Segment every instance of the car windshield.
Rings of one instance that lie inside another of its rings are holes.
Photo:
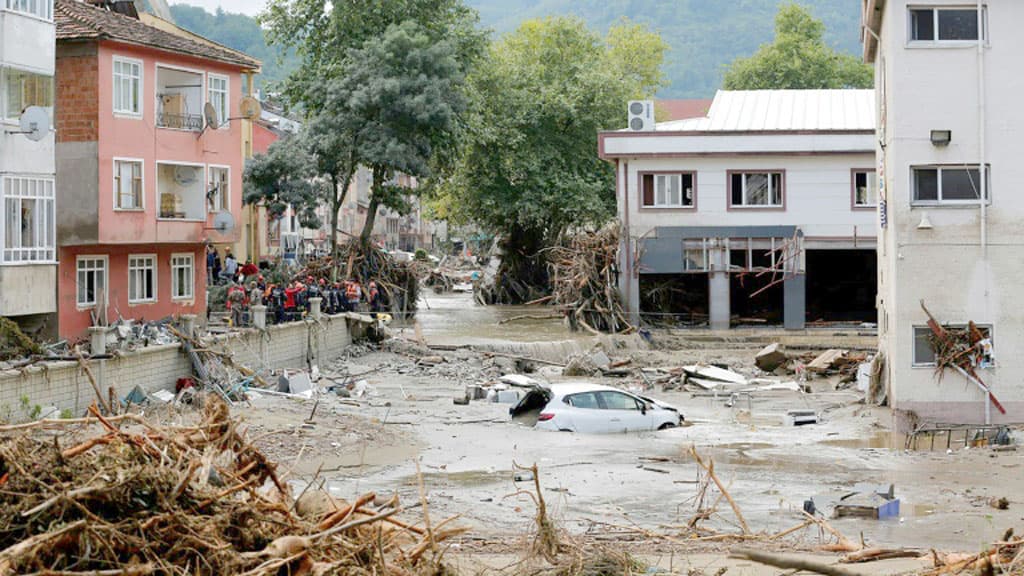
[[[565,398],[565,403],[578,408],[593,409],[598,409],[599,407],[595,393],[591,392],[571,394]]]
[[[605,409],[612,410],[639,410],[638,402],[630,396],[619,392],[603,391],[600,392],[602,403]]]

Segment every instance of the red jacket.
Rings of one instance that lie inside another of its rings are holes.
[[[296,306],[295,295],[301,292],[302,288],[298,287],[288,288],[284,289],[285,297],[285,308],[293,308]]]

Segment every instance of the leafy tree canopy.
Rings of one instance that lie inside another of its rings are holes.
[[[494,43],[483,63],[469,76],[470,104],[461,153],[452,177],[445,183],[436,207],[440,215],[478,224],[522,244],[544,245],[572,225],[603,224],[614,212],[614,170],[597,156],[597,132],[625,126],[627,100],[650,96],[662,83],[660,65],[667,46],[658,35],[628,21],[620,21],[604,38],[587,28],[581,20],[561,17],[525,22],[517,31]]]
[[[727,69],[723,81],[723,87],[730,90],[870,88],[873,84],[872,68],[852,55],[837,53],[823,41],[824,24],[819,20],[814,19],[807,9],[795,3],[788,3],[781,7],[775,19],[775,40],[761,46],[752,57],[736,59]]]
[[[425,34],[433,43],[448,42],[454,49],[460,70],[464,72],[486,47],[486,33],[478,28],[478,18],[475,11],[465,6],[461,0],[393,0],[385,2],[378,0],[277,0],[269,3],[260,17],[270,43],[297,50],[302,61],[300,66],[285,83],[285,92],[291,102],[305,108],[308,113],[315,113],[325,106],[324,82],[342,76],[346,67],[356,62],[348,57],[352,50],[361,50],[367,40],[380,36],[390,27],[410,20],[420,26],[420,33]]]

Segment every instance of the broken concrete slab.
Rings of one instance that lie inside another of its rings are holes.
[[[499,382],[513,386],[524,387],[532,387],[541,386],[542,382],[524,375],[516,374],[507,374],[499,377]]]
[[[755,357],[755,363],[758,368],[766,372],[771,372],[783,365],[787,362],[787,357],[781,345],[777,342],[768,345],[761,350]]]
[[[612,360],[601,350],[597,350],[590,354],[590,360],[593,365],[602,370],[607,370]]]
[[[703,364],[692,365],[684,366],[683,369],[688,375],[711,380],[740,385],[748,385],[748,379],[740,374],[720,367]]]
[[[301,371],[289,371],[285,370],[279,378],[278,383],[278,391],[293,394],[303,394],[312,391],[312,382],[308,373]]]

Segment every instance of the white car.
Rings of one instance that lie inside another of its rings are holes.
[[[660,430],[677,426],[683,421],[683,417],[676,408],[649,398],[635,395],[612,387],[587,383],[564,383],[533,387],[510,412],[515,417],[538,410],[535,427],[539,429],[588,433],[613,433]]]

